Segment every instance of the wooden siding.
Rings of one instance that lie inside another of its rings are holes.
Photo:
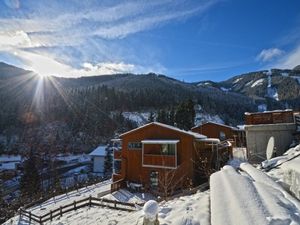
[[[219,138],[220,140],[220,134],[222,131],[225,135],[225,139],[233,139],[234,131],[229,127],[224,126],[213,123],[206,123],[191,129],[194,132],[198,132],[196,133],[202,134],[208,137],[209,138]]]
[[[271,111],[273,112],[255,113],[251,113],[245,114],[245,117],[246,125],[268,124],[287,123],[294,123],[294,120],[293,111]]]
[[[176,169],[176,177],[173,182],[174,184],[179,185],[177,181],[183,179],[188,180],[192,180],[194,177],[194,169],[192,160],[194,148],[193,144],[194,140],[193,136],[160,126],[156,124],[151,124],[135,131],[122,136],[122,161],[121,172],[122,178],[129,181],[141,183],[147,188],[150,188],[150,174],[153,170],[159,172],[159,176],[162,176],[162,174],[166,173],[166,169],[158,168],[151,168],[142,166],[142,149],[138,150],[128,150],[128,142],[141,142],[142,140],[157,139],[164,139],[171,140],[169,139],[180,140],[177,144],[177,155],[178,169]],[[151,164],[152,163],[157,163],[153,158],[151,159],[149,157],[145,160],[151,160]]]
[[[158,155],[144,154],[143,159],[144,167],[146,166],[144,165],[151,166],[155,166],[172,167],[176,167],[176,158],[175,156],[165,155]]]
[[[121,159],[121,151],[119,150],[114,150],[114,159]]]
[[[221,131],[225,134],[225,139],[223,140],[231,140],[234,146],[242,147],[246,147],[246,142],[245,131],[241,130],[237,130],[232,128],[228,126],[224,126],[220,124],[212,123],[208,122],[208,123],[203,124],[196,127],[192,128],[192,131],[206,136],[209,138],[217,138],[221,140],[220,135]]]

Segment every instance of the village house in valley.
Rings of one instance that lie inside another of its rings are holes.
[[[91,157],[93,165],[93,172],[96,173],[104,174],[104,164],[106,152],[106,146],[101,146],[101,145],[99,146],[89,154]]]
[[[245,131],[236,127],[234,127],[218,123],[212,122],[207,122],[203,124],[198,125],[190,129],[194,132],[205,135],[209,138],[216,138],[220,139],[220,141],[230,140],[235,146],[240,147],[244,147],[246,146],[246,142]]]
[[[202,154],[208,157],[207,161],[211,162],[214,152],[220,143],[219,139],[212,139],[208,138],[204,135],[189,131],[182,130],[175,127],[156,122],[153,122],[127,132],[120,135],[121,141],[121,149],[115,147],[114,154],[114,167],[113,182],[131,188],[150,190],[153,192],[171,192],[175,190],[184,188],[201,183],[204,172],[199,170],[202,159],[198,157],[203,153],[200,151],[205,151],[209,154]],[[226,153],[228,158],[229,147],[220,146],[219,153]],[[208,167],[207,163],[204,167]],[[116,188],[113,184],[112,188]]]

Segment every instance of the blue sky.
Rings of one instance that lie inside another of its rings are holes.
[[[0,60],[14,65],[33,70],[41,74],[72,77],[129,72],[136,73],[145,73],[152,72],[161,73],[188,82],[206,80],[220,81],[241,73],[272,68],[292,68],[300,63],[300,1],[296,0],[285,1],[281,0],[272,1],[254,0],[218,0],[174,1],[170,0],[136,1],[122,1],[70,0],[66,1],[56,0],[1,0],[0,5]]]

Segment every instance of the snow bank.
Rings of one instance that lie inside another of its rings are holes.
[[[212,175],[210,179],[211,197],[211,219],[212,225],[230,225],[235,224],[244,225],[261,224],[259,225],[276,224],[299,224],[300,218],[300,211],[299,202],[286,192],[270,178],[262,172],[256,169],[248,163],[242,163],[240,167],[246,173],[238,173],[232,166],[226,166],[220,171]]]
[[[300,145],[290,149],[285,153],[281,156],[262,162],[262,168],[270,170],[268,173],[273,179],[284,186],[286,190],[290,191],[293,195],[299,199],[300,199]],[[277,168],[275,169],[271,169],[275,167]]]

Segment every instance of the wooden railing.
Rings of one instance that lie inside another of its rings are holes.
[[[120,189],[121,189],[124,184],[124,179],[121,179],[117,181],[112,183],[111,186],[111,193],[112,193],[119,190]]]
[[[245,115],[246,125],[266,124],[288,123],[293,123],[294,121],[293,115],[293,111],[289,110],[291,111],[274,111],[262,113],[246,113]]]
[[[143,157],[143,164],[146,165],[157,166],[172,167],[176,167],[176,159],[175,155],[160,155],[148,154],[144,154]]]
[[[52,221],[54,217],[62,216],[66,213],[84,207],[89,206],[89,207],[93,206],[104,207],[116,210],[126,211],[131,212],[137,210],[136,205],[142,206],[144,204],[142,203],[137,204],[131,203],[121,202],[119,201],[102,198],[97,198],[90,196],[88,197],[60,207],[53,210],[43,215],[36,215],[31,212],[21,208],[19,212],[20,217],[25,217],[29,219],[30,224],[32,220],[40,224],[42,224],[49,220]]]

